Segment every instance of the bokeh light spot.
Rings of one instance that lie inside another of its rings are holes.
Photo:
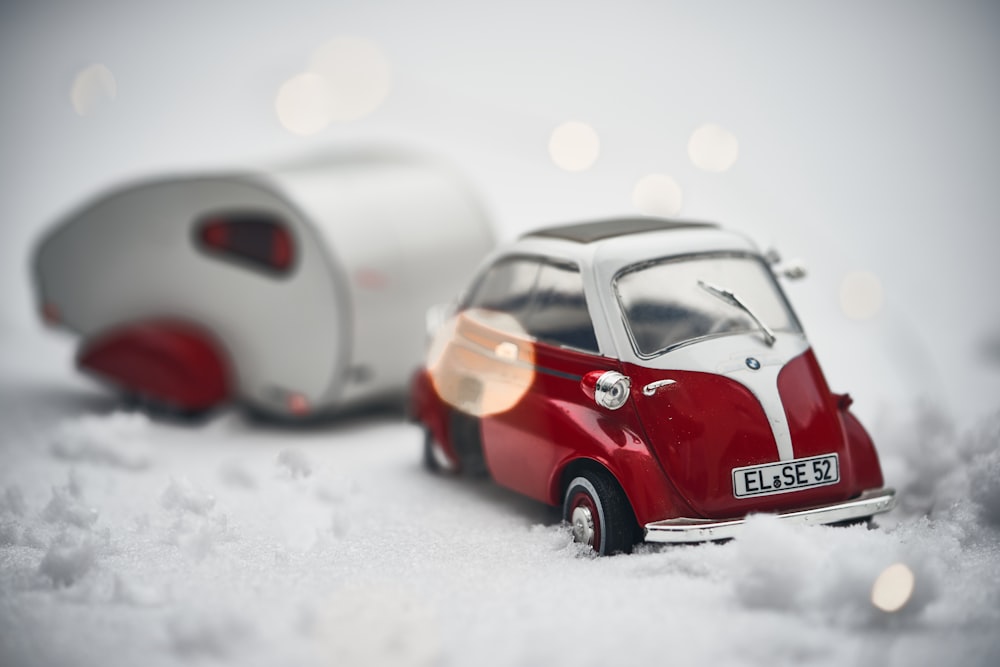
[[[700,169],[711,172],[724,172],[730,169],[737,160],[739,152],[739,144],[737,138],[726,129],[714,124],[705,124],[695,130],[690,137],[688,144],[688,154],[693,164]]]
[[[70,100],[75,112],[82,117],[92,114],[104,103],[112,101],[117,97],[117,82],[110,70],[103,64],[93,64],[78,72],[73,81],[70,92]]]
[[[633,190],[632,199],[634,205],[643,215],[668,217],[676,215],[681,211],[683,203],[683,190],[670,175],[653,173],[647,175],[640,179]]]
[[[840,305],[843,312],[847,317],[857,320],[864,320],[873,318],[881,311],[884,301],[884,295],[881,281],[872,272],[859,270],[848,273],[843,279],[840,286],[839,297]]]
[[[871,594],[872,604],[880,610],[890,613],[896,612],[903,608],[911,598],[914,590],[915,582],[915,577],[911,569],[903,563],[896,563],[885,569],[876,579],[873,585]]]
[[[325,78],[332,92],[332,105],[329,116],[332,121],[351,121],[367,116],[380,107],[389,94],[391,86],[391,69],[389,60],[379,46],[370,40],[354,37],[339,37],[326,42],[313,53],[307,71]]]
[[[454,316],[438,329],[433,336],[427,358],[427,368],[436,391],[442,400],[459,410],[479,417],[505,412],[519,403],[534,381],[534,346],[532,340],[515,318],[507,314],[479,309],[471,309]]]
[[[583,171],[589,169],[596,161],[600,152],[600,140],[596,131],[588,124],[576,121],[570,121],[555,128],[551,134],[548,146],[551,158],[556,165],[568,171]]]
[[[275,102],[275,106],[280,123],[290,132],[304,136],[314,134],[324,129],[333,119],[333,92],[327,80],[316,73],[301,73],[285,82],[279,89]]]

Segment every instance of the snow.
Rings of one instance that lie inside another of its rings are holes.
[[[70,461],[86,461],[133,469],[144,469],[149,463],[149,454],[136,442],[142,442],[137,438],[148,423],[148,419],[142,414],[118,412],[108,417],[99,418],[88,416],[66,422],[53,432],[51,438],[51,451],[54,456]]]
[[[69,586],[80,580],[93,566],[96,558],[94,545],[90,535],[75,535],[68,533],[63,533],[54,539],[44,555],[38,568],[39,574],[49,578],[55,586]]]
[[[660,663],[750,665],[799,664],[992,665],[1000,658],[1000,509],[997,472],[1000,413],[962,430],[923,405],[881,423],[879,443],[889,482],[900,486],[902,504],[875,529],[788,526],[769,516],[752,517],[741,537],[728,543],[687,546],[642,545],[632,555],[593,559],[574,544],[557,511],[485,482],[434,476],[420,467],[420,433],[393,412],[375,412],[339,422],[287,429],[248,422],[236,412],[220,413],[205,424],[161,421],[123,410],[61,365],[63,341],[13,340],[6,348],[41,353],[6,356],[0,447],[0,665],[215,664],[268,665],[576,665]],[[881,575],[900,563],[913,573],[915,587],[898,612],[887,613],[873,604],[873,587]],[[33,369],[17,357],[52,359]],[[38,403],[45,392],[74,398]]]
[[[86,529],[93,525],[99,516],[97,510],[86,505],[81,498],[82,493],[80,489],[79,482],[71,469],[69,483],[62,487],[53,487],[51,499],[44,509],[41,516],[47,522],[59,524],[66,524]]]
[[[307,458],[301,451],[294,449],[283,449],[278,454],[276,463],[280,470],[293,478],[302,478],[307,477],[311,474],[312,470],[311,466]]]
[[[161,498],[161,503],[164,508],[177,510],[178,515],[188,512],[201,516],[205,516],[215,507],[215,498],[199,489],[186,477],[179,480],[171,479]]]

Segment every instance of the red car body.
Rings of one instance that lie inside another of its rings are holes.
[[[825,523],[864,520],[893,506],[893,491],[885,488],[874,443],[849,410],[850,398],[832,392],[769,266],[744,237],[707,225],[643,219],[600,222],[540,230],[493,254],[447,324],[437,331],[426,365],[414,378],[412,413],[427,431],[426,461],[430,467],[488,473],[498,484],[563,509],[576,538],[603,554],[628,550],[636,540],[683,542],[733,537],[748,513],[770,512],[790,521]],[[739,282],[722,288],[701,279],[707,275]],[[781,325],[772,332],[763,320],[768,317]]]

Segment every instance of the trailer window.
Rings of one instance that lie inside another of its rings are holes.
[[[293,237],[286,223],[275,215],[255,212],[237,212],[233,213],[218,213],[202,217],[195,224],[195,244],[210,255],[223,259],[231,260],[249,267],[260,269],[273,274],[287,274],[292,268],[295,260]]]

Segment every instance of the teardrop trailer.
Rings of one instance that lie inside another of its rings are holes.
[[[746,237],[706,224],[648,219],[625,219],[541,229],[490,255],[459,302],[452,317],[436,331],[424,366],[414,377],[410,411],[425,430],[425,463],[430,469],[487,474],[500,484],[545,503],[561,506],[575,538],[602,555],[629,550],[635,542],[695,542],[736,536],[748,513],[774,513],[784,521],[818,524],[864,521],[894,506],[894,491],[885,487],[872,439],[850,411],[850,397],[831,392],[806,337],[769,264]]]
[[[340,153],[261,172],[228,172],[152,180],[116,189],[73,212],[40,241],[33,262],[39,308],[45,321],[80,335],[79,368],[124,392],[183,413],[200,413],[233,400],[267,416],[294,420],[339,411],[402,393],[424,350],[419,336],[399,336],[399,331],[423,329],[427,307],[448,297],[454,284],[467,280],[480,259],[494,246],[490,224],[472,191],[452,169],[429,160],[390,151]]]

